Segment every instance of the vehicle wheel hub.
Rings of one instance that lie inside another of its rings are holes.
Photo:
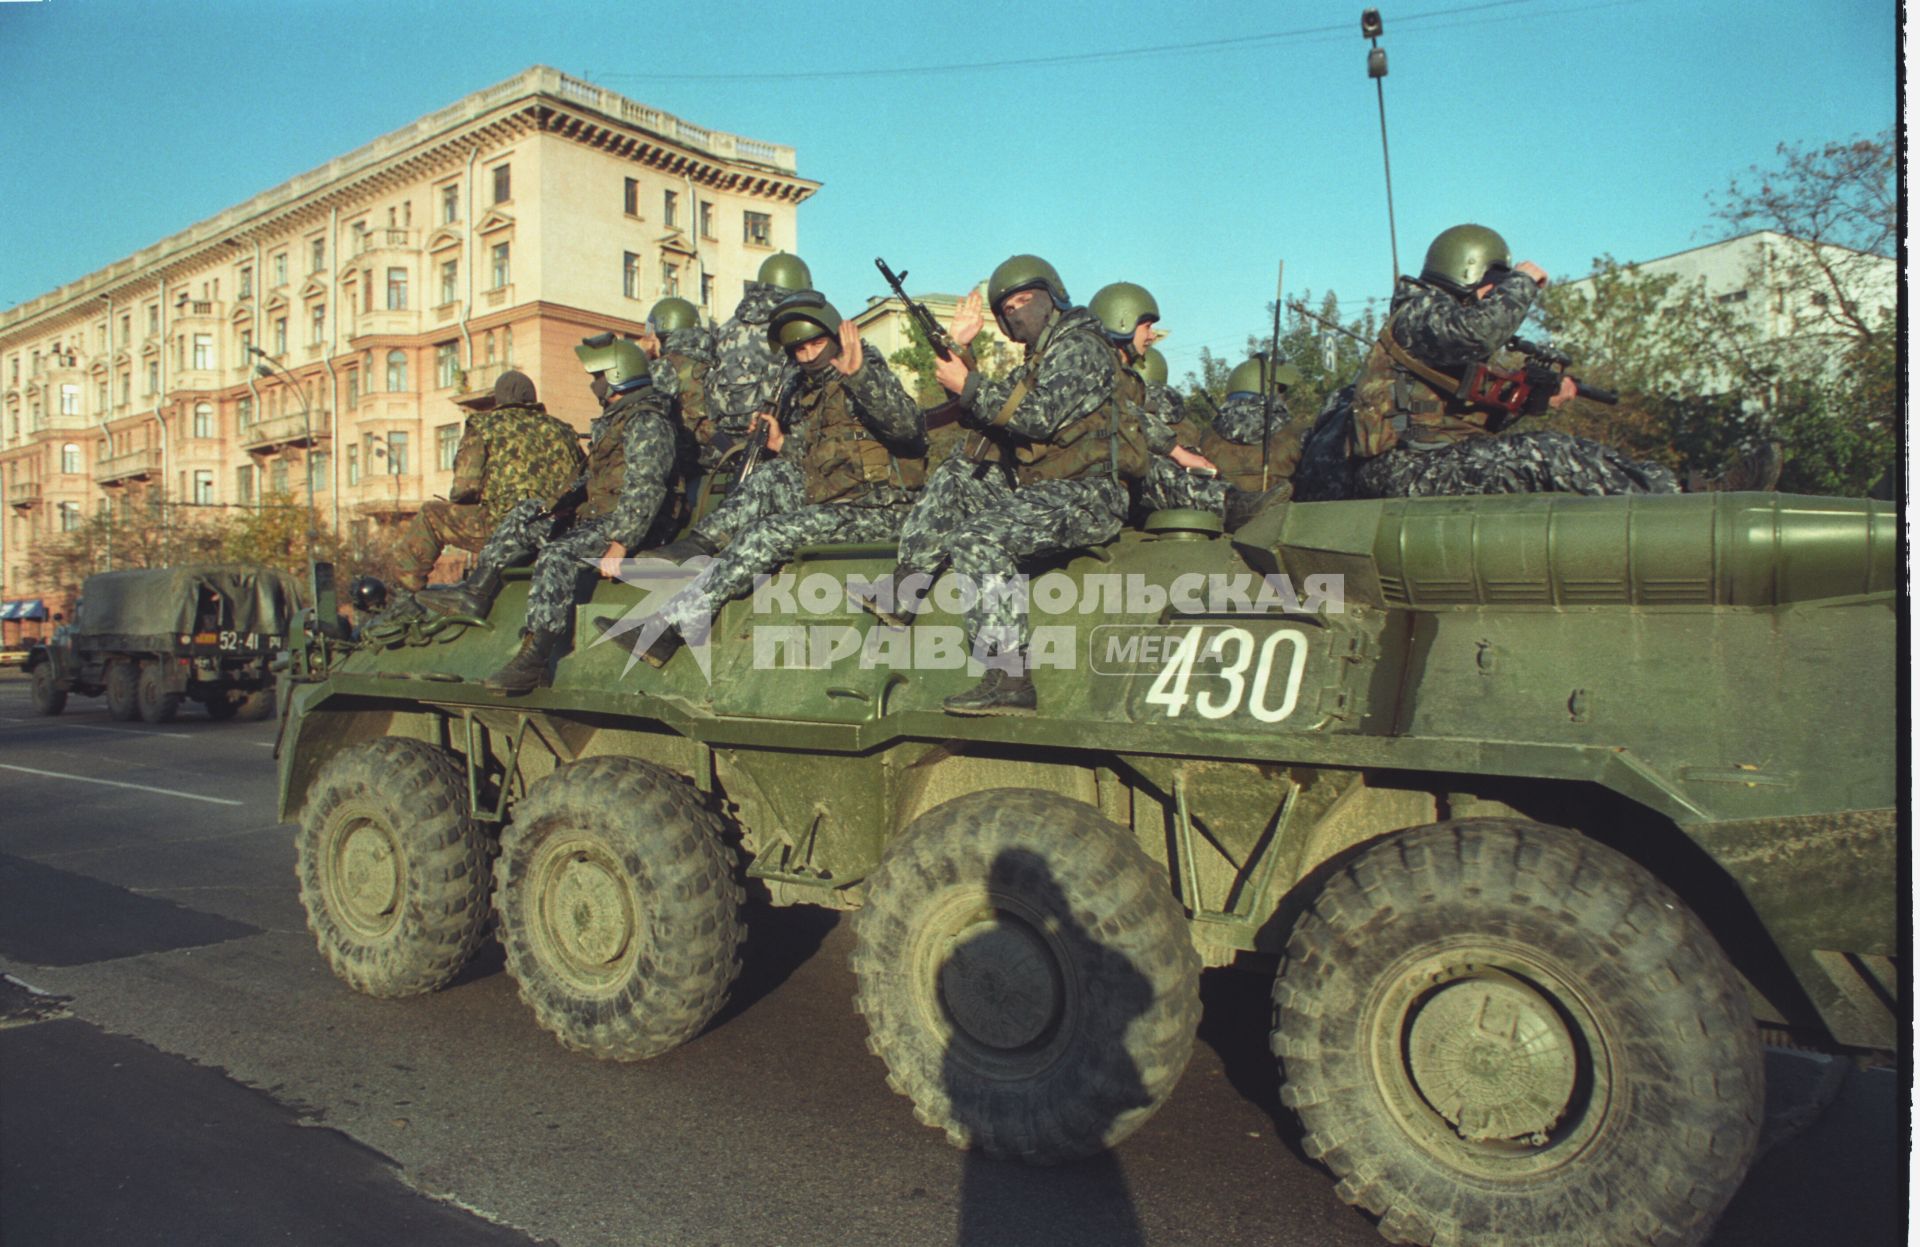
[[[391,925],[400,901],[401,871],[394,844],[386,829],[371,822],[360,822],[349,829],[341,839],[337,858],[338,898],[341,902],[342,915],[349,925],[368,933],[378,933]]]
[[[1497,972],[1480,972],[1440,986],[1420,1003],[1407,1033],[1406,1058],[1412,1082],[1429,1105],[1468,1141],[1521,1140],[1542,1146],[1574,1097],[1578,1062],[1572,1035],[1550,1002],[1528,984]]]
[[[622,960],[632,944],[636,918],[623,877],[613,864],[590,852],[576,851],[558,863],[548,891],[546,910],[553,939],[563,956],[580,970],[604,972]]]
[[[1045,1039],[1059,1022],[1065,1000],[1058,962],[1044,937],[1025,922],[1008,914],[998,914],[967,927],[954,937],[939,972],[940,991],[948,1013],[956,1027],[983,1045],[1002,1050],[1018,1050]]]

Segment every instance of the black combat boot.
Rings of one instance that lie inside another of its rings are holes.
[[[617,633],[613,631],[621,622],[620,617],[609,616],[595,619],[594,626],[609,642],[644,661],[656,669],[664,667],[672,656],[685,642],[675,627],[662,623],[653,641],[644,648],[640,647],[640,640],[654,620],[652,616],[641,624]]]
[[[559,638],[557,633],[529,631],[523,633],[518,651],[506,665],[481,683],[484,688],[495,693],[523,693],[550,685],[549,663]]]
[[[464,580],[450,585],[428,587],[415,594],[415,601],[426,612],[434,615],[485,618],[502,584],[499,570],[476,570]]]
[[[1775,442],[1767,442],[1745,452],[1718,477],[1709,478],[1697,472],[1690,475],[1687,485],[1687,493],[1718,492],[1771,491],[1776,489],[1783,465],[1781,446]]]
[[[923,576],[905,563],[900,563],[882,580],[876,581],[869,590],[851,595],[860,606],[890,628],[899,629],[909,628],[931,592],[932,576],[924,576],[924,583],[919,584],[920,596],[916,601],[908,588],[908,580]],[[892,605],[882,607],[889,600]],[[892,592],[885,591],[890,584]]]
[[[639,552],[635,557],[662,559],[680,564],[697,556],[714,556],[720,552],[719,546],[695,530],[689,530],[687,534],[672,542],[652,549]]]
[[[996,667],[989,669],[980,683],[973,688],[944,700],[943,707],[947,713],[961,716],[1024,715],[1036,713],[1036,695],[1030,676],[1024,673],[1016,675]]]

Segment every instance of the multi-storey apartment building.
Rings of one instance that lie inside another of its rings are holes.
[[[601,329],[634,332],[656,299],[678,293],[724,320],[767,253],[796,247],[796,207],[820,185],[797,175],[794,149],[708,130],[545,67],[534,67],[0,316],[0,582],[9,601],[51,593],[28,579],[31,545],[107,507],[140,524],[156,513],[141,502],[163,495],[162,523],[191,519],[191,508],[249,506],[276,492],[315,506],[322,523],[349,537],[401,519],[447,488],[464,411],[510,365],[531,375],[549,409],[583,427],[597,410],[571,348]]]

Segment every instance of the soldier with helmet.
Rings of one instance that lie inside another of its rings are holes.
[[[769,341],[795,365],[772,413],[758,413],[753,420],[767,428],[768,447],[797,469],[803,483],[803,505],[758,519],[743,529],[723,553],[652,616],[624,627],[617,617],[596,620],[598,629],[653,666],[663,666],[685,640],[702,641],[718,606],[750,589],[755,578],[789,560],[803,545],[884,541],[895,539],[925,476],[926,420],[876,348],[863,342],[856,328],[815,290],[790,295],[775,307],[768,325]]]
[[[515,507],[524,508],[526,520],[551,507],[582,469],[583,461],[574,427],[546,412],[530,379],[518,370],[508,370],[494,382],[492,407],[469,416],[455,455],[449,499],[427,501],[402,532],[395,549],[397,584],[410,591],[423,588],[442,550],[450,546],[476,553]]]
[[[1386,322],[1353,387],[1349,438],[1354,493],[1366,497],[1542,492],[1594,494],[1676,493],[1680,483],[1664,465],[1636,462],[1613,448],[1549,429],[1499,436],[1511,413],[1461,397],[1470,373],[1501,355],[1546,286],[1549,276],[1531,261],[1514,264],[1506,240],[1488,227],[1466,224],[1443,231],[1429,247],[1420,277],[1399,280]],[[1574,396],[1574,381],[1565,378],[1548,405],[1556,408]],[[1342,496],[1315,480],[1311,496]]]
[[[649,358],[639,343],[604,333],[586,339],[575,350],[603,408],[592,424],[585,471],[554,509],[567,517],[557,522],[544,513],[501,525],[489,539],[463,584],[418,594],[419,603],[433,614],[485,616],[500,588],[502,569],[533,554],[533,574],[519,650],[482,685],[494,692],[526,692],[549,683],[549,665],[566,634],[582,566],[593,566],[602,578],[615,578],[626,555],[647,545],[670,493],[676,462],[675,429],[670,398],[653,384]]]
[[[1220,492],[1211,475],[1215,467],[1203,456],[1180,444],[1173,428],[1181,413],[1167,410],[1165,360],[1152,345],[1160,334],[1154,327],[1161,318],[1156,299],[1143,286],[1123,280],[1101,288],[1088,303],[1088,310],[1100,321],[1107,338],[1118,354],[1125,378],[1130,378],[1131,398],[1141,409],[1143,430],[1154,457],[1138,487],[1143,505],[1151,509],[1176,506],[1218,510],[1209,500]],[[1154,361],[1158,362],[1158,385],[1147,376]],[[1195,469],[1209,475],[1193,476]]]
[[[1226,399],[1199,445],[1200,451],[1217,464],[1227,488],[1224,506],[1229,528],[1237,528],[1263,501],[1284,501],[1292,496],[1291,478],[1301,458],[1300,430],[1294,424],[1284,395],[1302,379],[1298,368],[1285,360],[1270,364],[1265,353],[1259,351],[1235,367],[1228,375]]]
[[[969,452],[948,458],[902,530],[898,566],[868,608],[896,627],[910,621],[918,594],[947,563],[964,580],[969,645],[988,669],[979,686],[947,699],[943,708],[958,715],[1031,714],[1037,702],[1027,666],[1027,611],[1017,578],[1021,562],[1105,543],[1117,534],[1128,508],[1127,483],[1144,475],[1150,456],[1134,386],[1098,318],[1070,301],[1056,269],[1038,256],[1017,254],[997,267],[988,282],[987,302],[1006,337],[1025,346],[1025,360],[1006,379],[988,380],[972,369],[963,351],[936,363],[936,377],[961,408],[961,423],[980,432]],[[965,348],[982,328],[982,303],[976,291],[957,309],[951,329],[956,343]]]

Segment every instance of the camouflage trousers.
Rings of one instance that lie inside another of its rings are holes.
[[[745,481],[729,491],[717,506],[693,525],[691,531],[720,547],[764,519],[805,507],[805,485],[802,471],[797,460],[776,456],[762,461]]]
[[[1169,509],[1194,509],[1223,515],[1228,494],[1227,483],[1216,477],[1209,477],[1189,472],[1166,457],[1157,455],[1152,458],[1147,475],[1138,485],[1140,507],[1147,512]]]
[[[394,549],[395,580],[399,587],[414,591],[424,587],[442,550],[450,546],[477,553],[490,535],[484,507],[477,503],[457,503],[435,499],[423,503],[419,512],[408,521],[398,537]]]
[[[911,507],[905,502],[882,506],[842,505],[808,505],[763,519],[745,530],[686,587],[678,591],[656,614],[688,640],[704,637],[713,615],[724,602],[746,595],[758,577],[789,561],[803,546],[833,543],[885,542],[896,539]]]
[[[1659,464],[1637,462],[1611,447],[1553,430],[1535,430],[1512,435],[1472,437],[1432,452],[1398,448],[1363,462],[1355,474],[1356,496],[1369,498],[1557,492],[1591,495],[1668,494],[1681,492],[1675,473]]]
[[[964,460],[949,460],[964,465],[949,476],[947,464],[934,476],[902,535],[899,561],[910,571],[936,572],[944,561],[960,581],[969,644],[976,659],[1017,672],[1023,668],[1028,635],[1028,594],[1019,579],[1021,563],[1107,543],[1120,531],[1129,502],[1125,487],[1104,476],[1045,481],[1011,488],[995,470],[977,479]]]
[[[587,520],[550,537],[553,519],[543,514],[539,499],[520,502],[504,517],[478,555],[471,574],[489,574],[535,556],[524,630],[563,635],[569,628],[572,608],[580,592],[582,576],[595,573],[593,566],[610,545],[604,520]]]

